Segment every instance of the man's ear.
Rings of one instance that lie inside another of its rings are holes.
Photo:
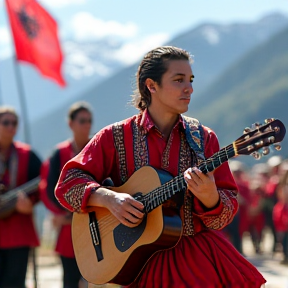
[[[68,120],[68,124],[71,130],[72,130],[72,120]]]
[[[151,94],[156,92],[156,85],[155,81],[149,78],[147,78],[145,82],[146,86],[150,92]]]

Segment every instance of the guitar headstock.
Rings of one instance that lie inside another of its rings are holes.
[[[257,151],[262,149],[262,155],[267,155],[270,151],[269,146],[273,145],[276,150],[281,150],[281,146],[280,143],[284,138],[286,131],[284,124],[278,119],[271,118],[265,120],[265,124],[257,123],[253,124],[251,128],[248,127],[244,129],[244,134],[236,140],[233,144],[236,155],[252,155],[257,159],[261,159],[261,153]]]

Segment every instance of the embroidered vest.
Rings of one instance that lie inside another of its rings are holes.
[[[116,122],[112,127],[115,147],[118,153],[118,161],[120,174],[120,178],[123,184],[128,180],[127,162],[125,149],[124,134],[127,138],[132,132],[133,147],[133,151],[135,171],[144,166],[149,165],[148,145],[147,144],[145,132],[141,128],[134,120],[130,124],[124,124],[124,122]],[[178,166],[178,175],[183,174],[186,169],[200,162],[205,159],[204,154],[204,134],[203,127],[197,119],[181,115],[185,124],[185,132],[181,131],[180,138],[180,150]],[[183,209],[184,213],[183,230],[183,235],[192,235],[194,234],[192,210],[193,197],[189,196],[185,193]],[[169,140],[167,144],[168,147],[163,154],[162,166],[166,167],[165,160],[169,154]]]

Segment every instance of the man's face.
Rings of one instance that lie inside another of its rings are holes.
[[[90,133],[92,122],[92,117],[90,113],[87,111],[83,110],[78,112],[74,120],[70,121],[70,127],[71,129],[74,133],[76,135],[79,137],[83,137],[88,138]]]
[[[8,113],[6,113],[2,115],[0,119],[0,137],[8,139],[12,141],[17,131],[18,123],[18,121],[14,114]]]
[[[192,71],[190,64],[188,60],[171,60],[167,63],[168,69],[162,77],[161,85],[155,84],[156,92],[151,94],[151,105],[157,105],[157,109],[159,109],[165,112],[176,114],[180,114],[185,112],[188,110],[188,106],[190,102],[190,97],[193,92],[192,84],[193,80],[193,76]]]

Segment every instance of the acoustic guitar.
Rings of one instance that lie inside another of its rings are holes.
[[[150,166],[146,166],[137,170],[121,187],[109,187],[112,191],[128,193],[144,204],[146,215],[140,225],[134,228],[130,228],[122,224],[112,215],[108,209],[93,206],[87,213],[73,213],[72,226],[72,237],[75,254],[78,266],[82,275],[88,282],[96,284],[111,283],[127,285],[134,281],[150,258],[159,250],[170,249],[176,245],[181,237],[182,231],[182,224],[179,214],[173,209],[165,208],[164,202],[177,193],[185,191],[186,185],[183,175],[173,177],[165,171],[157,170]],[[211,172],[229,159],[241,155],[252,155],[257,159],[261,156],[260,151],[266,156],[269,152],[269,146],[273,144],[276,150],[282,149],[279,143],[283,140],[286,130],[282,122],[276,119],[267,119],[266,124],[262,125],[256,123],[252,129],[246,128],[243,135],[234,142],[199,164],[198,168],[204,173]]]
[[[37,191],[39,182],[40,182],[40,177],[37,177],[29,181],[24,184],[17,187],[0,195],[0,219],[2,219],[7,217],[12,214],[15,209],[15,207],[19,191],[21,191],[27,195],[33,194],[33,193]]]

